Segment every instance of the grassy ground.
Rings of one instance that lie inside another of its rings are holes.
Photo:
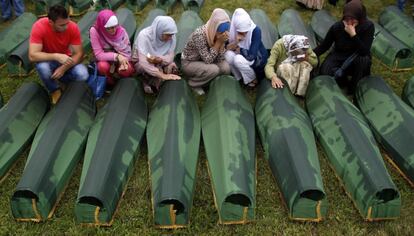
[[[398,220],[373,223],[364,222],[359,214],[335,177],[334,173],[329,167],[324,153],[318,148],[323,179],[328,199],[329,209],[326,220],[319,224],[311,223],[298,223],[288,220],[287,212],[282,203],[279,190],[276,186],[260,145],[257,140],[258,173],[256,221],[248,225],[230,226],[222,226],[217,224],[218,216],[214,205],[210,181],[207,172],[205,152],[201,145],[195,194],[191,218],[191,225],[186,229],[174,231],[166,231],[158,230],[153,227],[152,209],[150,204],[151,192],[150,192],[146,144],[141,145],[141,154],[136,164],[134,173],[128,185],[127,190],[116,215],[114,225],[110,228],[97,228],[81,227],[75,223],[74,214],[74,207],[78,190],[82,164],[79,163],[66,191],[58,206],[54,216],[49,222],[39,224],[15,222],[11,214],[9,201],[22,173],[28,152],[22,155],[11,174],[0,187],[0,235],[23,235],[34,234],[59,235],[64,233],[69,235],[82,234],[156,234],[165,233],[200,234],[254,234],[307,235],[311,234],[338,235],[411,235],[414,228],[414,193],[404,179],[400,177],[394,168],[387,164],[388,169],[402,196],[401,216]],[[248,10],[258,8],[265,10],[273,22],[277,22],[283,10],[290,7],[299,10],[304,19],[309,20],[313,11],[300,10],[293,1],[258,1],[236,0],[232,1],[214,0],[208,0],[202,9],[201,16],[203,20],[207,20],[212,10],[216,7],[225,8],[232,11],[237,7],[243,7]],[[20,85],[27,81],[39,81],[36,74],[27,78],[7,78],[6,68],[1,68],[0,73],[0,90],[6,101],[12,96]],[[406,80],[413,75],[413,72],[393,73],[374,61],[373,73],[382,75],[398,94],[401,94],[402,88]],[[369,15],[373,19],[377,19],[379,13],[383,7],[396,2],[391,0],[371,1],[365,0]],[[337,7],[327,6],[326,8],[339,18],[344,1],[340,1]],[[154,0],[144,10],[137,15],[138,22],[142,22],[148,11],[154,7]],[[179,3],[174,8],[171,15],[177,20],[183,9]],[[254,92],[250,91],[246,93],[253,105],[255,98]],[[147,97],[150,106],[155,97]],[[198,102],[202,106],[203,98]],[[7,25],[2,24],[0,30]],[[33,8],[29,3],[29,10]]]

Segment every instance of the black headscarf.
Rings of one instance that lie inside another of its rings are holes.
[[[365,21],[367,17],[366,13],[366,9],[365,7],[360,0],[348,0],[344,7],[343,12],[343,18],[347,17],[351,17],[359,21],[360,24],[364,22]]]

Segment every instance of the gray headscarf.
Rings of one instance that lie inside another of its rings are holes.
[[[164,56],[170,52],[175,50],[176,44],[176,39],[177,27],[172,17],[166,16],[157,16],[154,20],[150,26],[143,29],[139,34],[137,38],[137,44],[138,52],[145,55],[149,54],[155,56]],[[174,34],[171,40],[165,42],[161,40],[162,34]]]

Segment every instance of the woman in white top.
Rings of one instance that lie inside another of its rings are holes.
[[[177,80],[182,78],[177,75],[178,71],[177,67],[173,60],[174,58],[174,53],[176,45],[176,39],[177,27],[173,18],[166,16],[159,16],[154,19],[151,26],[147,27],[140,31],[133,46],[133,59],[138,61],[135,65],[136,72],[143,74],[143,79],[144,89],[146,93],[153,93],[154,88],[157,92],[164,80]]]

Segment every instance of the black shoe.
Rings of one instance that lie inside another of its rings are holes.
[[[347,78],[338,78],[340,79],[336,79],[336,81],[337,85],[341,88],[346,88],[348,84],[348,82]]]

